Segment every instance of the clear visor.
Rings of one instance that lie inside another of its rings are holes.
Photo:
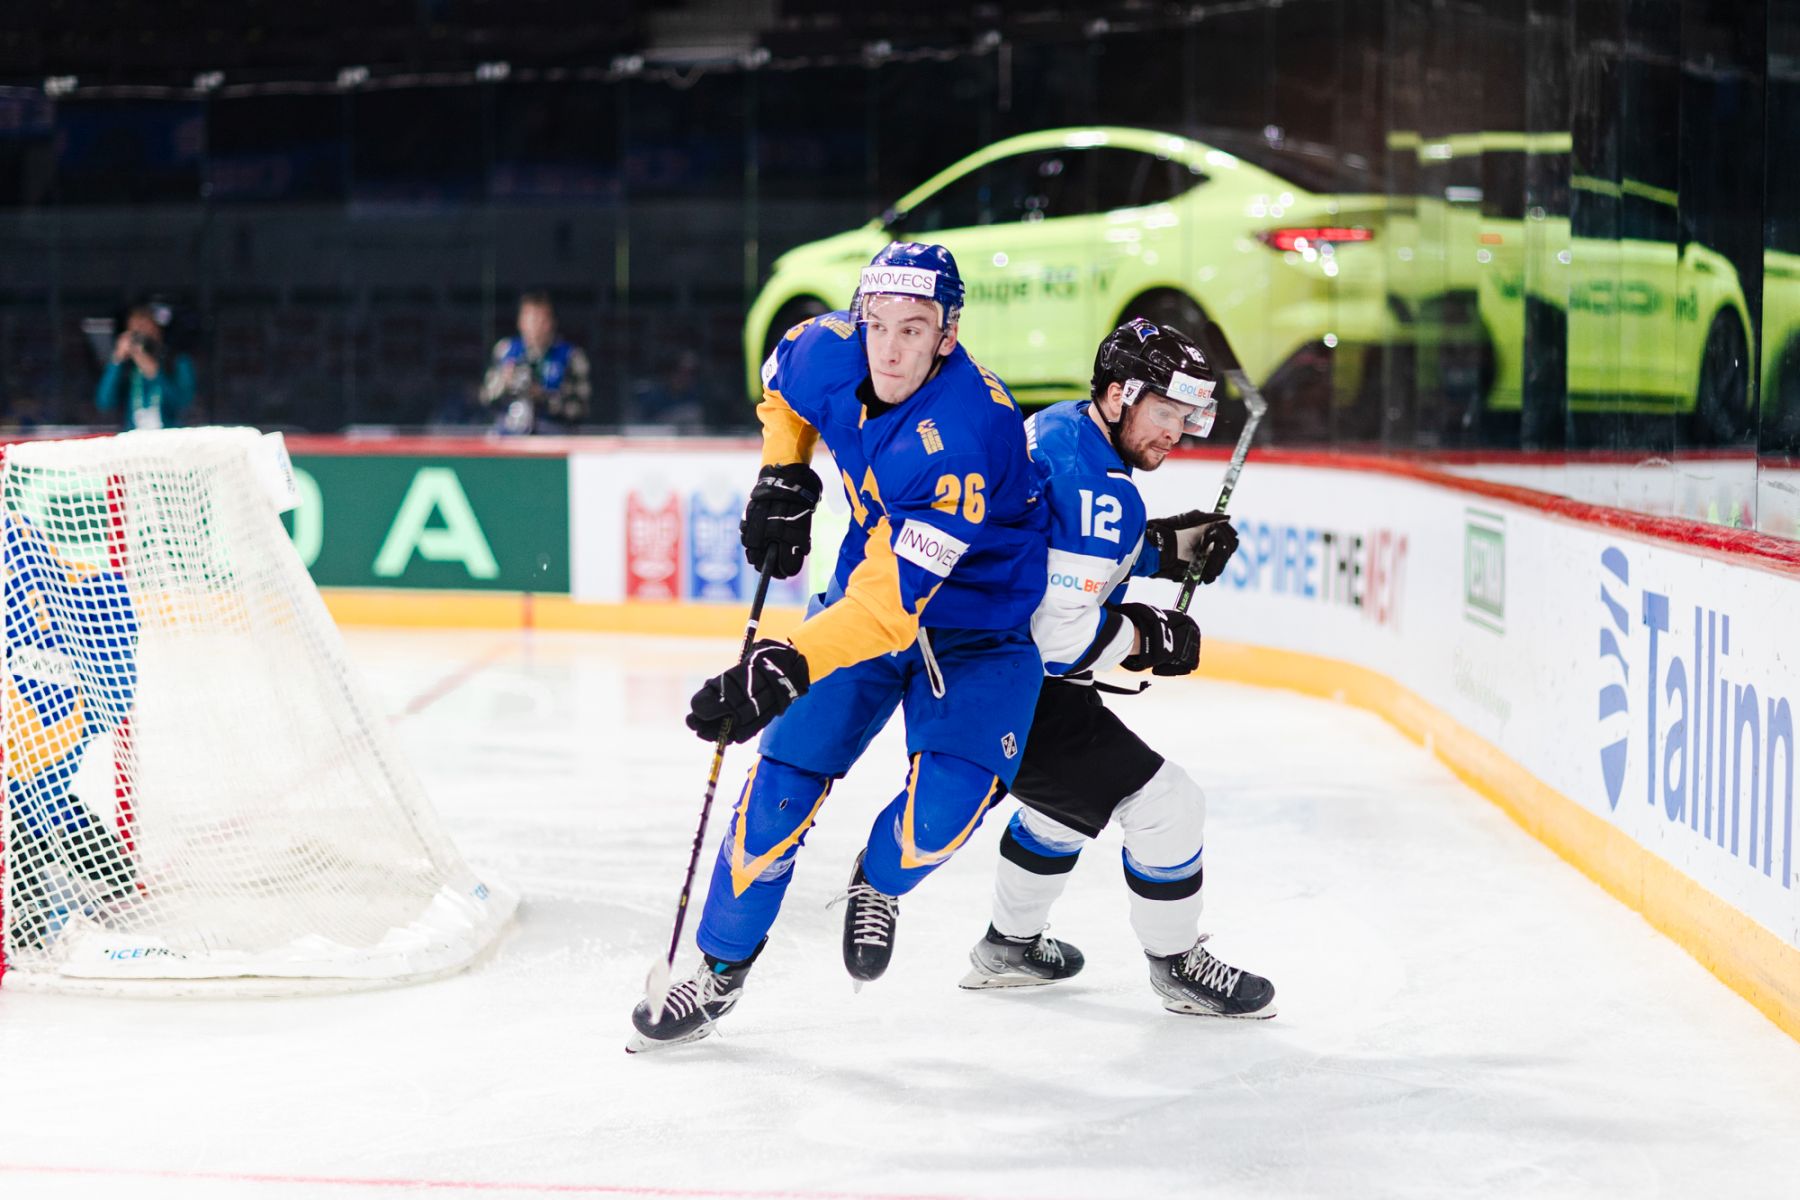
[[[1202,438],[1209,435],[1214,425],[1217,408],[1217,400],[1209,399],[1198,405],[1187,404],[1174,401],[1168,401],[1168,407],[1180,411],[1180,423],[1182,432],[1188,435]]]
[[[898,330],[913,330],[923,324],[935,335],[944,328],[942,308],[935,300],[914,295],[891,293],[862,294],[859,299],[857,318],[860,324],[881,326]]]
[[[1126,385],[1127,396],[1136,391],[1135,399],[1136,406],[1143,411],[1146,419],[1154,425],[1165,430],[1197,437],[1205,437],[1210,434],[1216,418],[1217,400],[1209,396],[1198,403],[1190,403],[1153,392],[1142,390],[1142,384],[1134,380]]]

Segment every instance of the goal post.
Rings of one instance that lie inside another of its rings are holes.
[[[156,993],[275,993],[379,986],[441,976],[467,966],[497,938],[518,903],[509,887],[474,874],[448,839],[389,727],[350,666],[339,634],[279,520],[294,487],[280,437],[243,429],[194,429],[9,445],[0,461],[0,549],[5,657],[0,672],[0,986]]]

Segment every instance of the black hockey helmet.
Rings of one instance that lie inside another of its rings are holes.
[[[1097,353],[1091,387],[1092,399],[1099,400],[1114,381],[1122,384],[1124,405],[1131,406],[1145,392],[1157,393],[1189,407],[1185,423],[1187,432],[1202,437],[1210,432],[1216,415],[1215,391],[1219,377],[1199,346],[1181,331],[1139,317],[1129,320],[1106,337]]]

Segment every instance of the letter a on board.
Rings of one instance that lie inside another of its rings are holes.
[[[499,569],[488,542],[454,470],[447,467],[423,467],[415,475],[372,568],[375,575],[385,578],[400,577],[415,554],[434,562],[461,562],[472,578],[486,580],[498,577]],[[445,525],[440,528],[427,528],[434,514],[440,514]]]

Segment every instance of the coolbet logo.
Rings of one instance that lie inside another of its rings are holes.
[[[895,542],[895,554],[941,577],[947,577],[961,557],[969,549],[967,544],[919,521],[909,520],[903,525]]]
[[[1242,539],[1240,551],[1233,558],[1223,581],[1242,591],[1262,591],[1357,609],[1375,623],[1398,630],[1407,546],[1406,536],[1383,528],[1364,534],[1248,521],[1237,523]]]
[[[1499,515],[1469,508],[1466,512],[1464,552],[1464,615],[1471,623],[1504,635],[1505,565],[1505,540],[1504,519]]]
[[[1174,372],[1166,394],[1170,399],[1199,404],[1212,398],[1216,385],[1214,381],[1204,381],[1180,372]]]
[[[1788,888],[1793,887],[1794,733],[1792,707],[1787,696],[1759,693],[1755,683],[1735,683],[1727,673],[1754,673],[1759,665],[1778,661],[1739,620],[1738,654],[1732,655],[1733,616],[1698,603],[1690,608],[1643,584],[1638,606],[1630,605],[1630,563],[1622,550],[1610,546],[1602,553],[1600,655],[1603,665],[1600,705],[1602,775],[1611,808],[1625,798],[1626,775],[1635,750],[1642,752],[1645,803],[1668,821]],[[1691,644],[1691,658],[1678,652]]]
[[[1104,579],[1094,579],[1075,574],[1051,572],[1048,579],[1049,586],[1065,588],[1087,593],[1097,593],[1106,590],[1109,581]]]
[[[936,428],[933,420],[928,418],[920,421],[916,428],[927,456],[940,452],[943,448],[942,436]]]

